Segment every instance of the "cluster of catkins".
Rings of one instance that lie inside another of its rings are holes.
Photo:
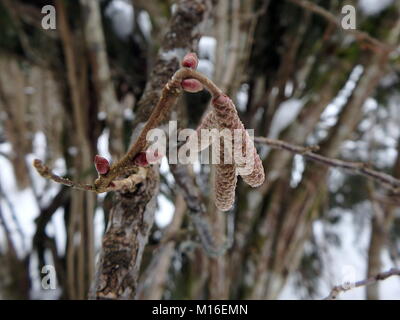
[[[264,181],[265,177],[263,165],[252,140],[249,135],[239,117],[235,106],[233,102],[228,96],[223,94],[213,97],[211,104],[212,108],[204,117],[196,131],[196,137],[201,137],[201,129],[215,129],[222,130],[227,129],[231,131],[232,140],[239,136],[233,132],[239,132],[240,140],[242,147],[242,157],[237,157],[233,156],[230,161],[224,163],[224,150],[226,150],[223,139],[219,140],[220,146],[220,163],[215,165],[215,203],[218,209],[225,211],[230,210],[234,203],[237,179],[237,175],[240,175],[246,183],[252,187],[260,186]],[[183,89],[189,92],[197,92],[203,89],[203,85],[197,79],[187,79],[181,82]],[[198,61],[197,56],[193,53],[189,53],[184,58],[181,66],[195,69],[197,68]],[[246,161],[239,163],[237,159],[246,159],[253,164],[250,171],[240,170],[247,165]],[[199,151],[207,145],[198,146]],[[236,141],[231,141],[233,146]]]
[[[246,183],[252,187],[259,187],[264,181],[265,177],[263,165],[252,140],[249,135],[239,117],[235,106],[231,99],[223,93],[213,96],[211,104],[212,108],[204,117],[196,131],[196,134],[188,139],[188,143],[192,143],[195,135],[194,151],[200,151],[208,146],[209,142],[205,144],[201,144],[198,139],[201,135],[201,130],[205,129],[209,130],[216,129],[220,132],[228,130],[230,133],[228,137],[231,141],[230,146],[226,146],[224,137],[222,134],[219,141],[211,141],[214,143],[219,143],[219,163],[215,165],[215,204],[218,209],[226,211],[232,208],[235,198],[235,192],[237,181],[237,176],[240,175]],[[134,163],[138,166],[146,166],[157,161],[162,155],[156,154],[152,155],[152,152],[144,151],[135,156]],[[188,92],[198,92],[203,90],[203,85],[198,79],[184,79],[181,83],[182,88]],[[94,160],[98,174],[106,174],[110,169],[110,165],[107,159],[97,155]],[[189,53],[184,58],[182,62],[183,67],[195,70],[198,64],[198,59],[195,53]],[[229,154],[234,152],[227,160],[225,150]],[[236,142],[241,148],[234,147]]]

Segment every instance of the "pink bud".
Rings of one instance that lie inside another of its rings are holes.
[[[194,53],[189,53],[187,54],[186,54],[182,61],[182,66],[185,67],[193,69],[196,69],[198,65],[198,58],[196,54]]]
[[[198,80],[194,79],[186,79],[181,82],[181,84],[183,89],[188,92],[194,93],[203,90],[203,86]]]
[[[215,105],[227,105],[229,103],[230,99],[227,95],[223,94],[222,94],[218,96],[213,99],[212,104]]]
[[[99,174],[105,174],[110,170],[110,166],[109,161],[105,158],[98,155],[96,155],[94,159],[94,163],[97,171]]]
[[[140,152],[134,159],[134,164],[138,166],[144,167],[156,162],[164,156],[157,150],[153,151],[154,150],[148,150],[145,152]]]
[[[145,152],[140,152],[133,160],[135,165],[145,167],[143,166],[148,166],[149,164],[147,157]]]

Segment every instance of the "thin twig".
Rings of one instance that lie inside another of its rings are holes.
[[[390,175],[383,172],[380,172],[369,167],[366,163],[341,160],[341,159],[330,158],[314,153],[319,148],[315,146],[307,147],[298,146],[283,141],[261,137],[255,137],[255,142],[258,143],[267,145],[275,149],[280,149],[301,155],[307,159],[332,167],[344,169],[356,174],[364,176],[380,184],[396,193],[400,192],[400,180]]]
[[[52,172],[47,166],[42,163],[42,161],[35,159],[33,163],[33,165],[39,174],[43,177],[47,179],[49,179],[60,184],[62,184],[76,189],[90,191],[94,191],[94,186],[89,184],[83,184],[72,181],[70,179],[61,177]]]
[[[330,293],[324,300],[335,300],[341,292],[345,292],[354,288],[370,285],[386,279],[393,276],[400,276],[400,269],[398,268],[393,268],[388,271],[384,272],[383,272],[369,278],[352,283],[346,283],[336,286],[332,289]]]
[[[223,94],[222,92],[212,81],[202,74],[190,68],[180,68],[166,85],[163,89],[159,101],[154,109],[136,141],[122,159],[113,164],[107,174],[100,175],[93,185],[74,182],[68,179],[59,176],[55,174],[39,160],[34,160],[34,166],[41,175],[56,182],[81,190],[93,191],[99,193],[115,190],[111,184],[117,177],[127,173],[135,167],[133,160],[138,153],[144,151],[147,145],[146,137],[149,131],[157,127],[175,103],[182,91],[181,82],[185,79],[195,79],[201,82],[204,86],[211,94],[213,98]],[[400,191],[400,180],[388,174],[372,169],[366,163],[346,161],[338,159],[330,158],[314,153],[318,147],[307,147],[297,146],[283,141],[271,139],[263,137],[256,137],[255,142],[268,145],[276,149],[281,149],[302,155],[306,158],[323,164],[328,166],[345,169],[357,174],[363,175],[392,190],[396,193]]]
[[[119,176],[123,175],[126,171],[131,169],[134,165],[133,160],[137,154],[144,150],[147,145],[146,137],[150,130],[156,128],[172,108],[182,91],[181,82],[185,79],[195,79],[201,82],[204,86],[210,92],[213,97],[217,97],[223,93],[212,81],[202,74],[194,70],[187,68],[180,68],[174,75],[168,83],[163,88],[159,101],[154,109],[136,141],[122,158],[114,164],[106,174],[102,175],[91,185],[74,182],[68,179],[55,175],[47,166],[43,165],[41,161],[36,159],[33,165],[42,176],[57,182],[77,189],[97,192],[102,193],[108,191],[112,182]]]

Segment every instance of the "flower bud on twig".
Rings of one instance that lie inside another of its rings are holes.
[[[154,150],[148,150],[145,152],[140,152],[134,159],[134,164],[140,167],[144,167],[157,162],[157,161],[163,157],[163,153],[162,155],[158,150],[152,151]]]
[[[203,86],[198,80],[194,79],[186,79],[181,82],[181,84],[183,89],[188,92],[195,93],[203,90]]]
[[[189,53],[187,54],[186,54],[182,61],[182,66],[185,67],[193,69],[196,69],[198,65],[198,58],[196,54],[194,53]]]
[[[110,165],[108,160],[102,156],[96,155],[94,159],[94,162],[96,170],[98,173],[99,174],[106,174],[110,169]]]

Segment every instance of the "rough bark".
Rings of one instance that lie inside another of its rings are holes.
[[[151,179],[157,180],[157,170],[151,174],[152,178],[145,181],[141,187],[145,189],[147,195],[146,199],[129,194],[120,194],[116,197],[103,243],[104,248],[101,254],[95,286],[96,297],[116,299],[121,298],[134,298],[136,294],[137,281],[143,250],[146,244],[150,229],[154,222],[154,213],[155,207],[147,204],[156,202],[156,191],[158,184]],[[138,104],[137,114],[134,124],[135,128],[141,128],[150,115],[152,109],[157,103],[160,97],[161,90],[178,68],[180,61],[188,51],[196,51],[201,32],[201,28],[211,8],[208,1],[196,0],[183,0],[178,3],[175,12],[171,19],[168,30],[164,36],[160,50],[142,97]],[[132,239],[132,232],[126,233],[132,226],[142,226],[140,236]],[[134,210],[121,204],[128,202]],[[113,269],[114,265],[124,266],[120,269]],[[125,238],[124,234],[131,235],[131,238]],[[136,254],[132,256],[131,249],[135,250]],[[116,238],[122,230],[122,235]],[[117,246],[112,245],[116,240]]]

